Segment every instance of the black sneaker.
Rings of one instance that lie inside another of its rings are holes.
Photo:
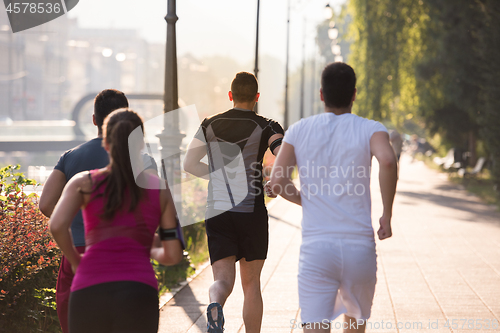
[[[224,330],[223,325],[224,327],[224,319],[222,307],[219,303],[215,302],[210,304],[207,308],[207,332],[210,333],[223,333]],[[217,319],[215,322],[212,316],[212,310],[215,306],[217,309]]]

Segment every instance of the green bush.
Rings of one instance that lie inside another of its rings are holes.
[[[55,308],[55,292],[52,288],[56,285],[57,273],[61,255],[48,230],[48,222],[38,209],[37,197],[35,193],[29,194],[25,193],[24,189],[26,185],[37,185],[34,181],[25,178],[22,173],[16,172],[21,166],[10,166],[0,169],[0,320],[0,332],[59,332],[59,325]]]
[[[57,316],[55,300],[55,289],[61,253],[48,231],[48,219],[38,210],[38,198],[35,193],[27,194],[24,189],[28,185],[36,185],[35,181],[25,178],[22,173],[17,172],[20,165],[0,168],[0,332],[16,333],[37,332],[61,332]],[[183,228],[187,246],[186,250],[188,254],[181,264],[171,267],[166,267],[155,264],[156,275],[159,283],[160,293],[170,289],[194,273],[196,265],[206,261],[208,256],[204,222],[194,222],[204,220],[207,184],[202,180],[194,180],[183,185],[183,220],[193,223]]]

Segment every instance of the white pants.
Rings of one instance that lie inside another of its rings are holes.
[[[374,241],[345,239],[329,239],[317,241],[306,240],[302,243],[300,252],[298,282],[299,290],[299,302],[301,309],[301,319],[303,323],[312,323],[330,321],[344,313],[353,318],[365,320],[369,318],[375,289],[377,267],[375,245]]]

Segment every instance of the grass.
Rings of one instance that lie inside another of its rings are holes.
[[[154,267],[158,282],[159,295],[171,290],[179,285],[179,283],[184,281],[188,278],[195,274],[197,268],[208,260],[208,250],[191,254],[186,257],[178,264],[174,266],[163,266],[155,264]]]
[[[485,202],[489,204],[496,205],[500,211],[500,201],[498,193],[495,191],[493,183],[489,170],[485,170],[480,174],[473,178],[462,178],[455,172],[449,173],[449,180],[456,184],[460,184],[464,186],[466,190],[474,194],[480,198]]]
[[[431,156],[426,156],[418,153],[415,158],[422,161],[430,168],[442,172],[448,173],[449,180],[454,184],[461,185],[469,192],[477,196],[485,202],[485,203],[498,206],[497,207],[500,211],[500,195],[495,191],[493,182],[489,170],[485,169],[475,177],[467,178],[460,177],[456,171],[447,172],[442,170],[437,164],[432,161],[435,155]]]
[[[160,295],[167,291],[170,291],[195,273],[197,268],[199,267],[207,261],[209,257],[204,222],[199,222],[182,228],[186,241],[186,245],[189,255],[186,257],[177,265],[168,267],[159,265],[155,262],[154,267],[158,282],[159,292]]]

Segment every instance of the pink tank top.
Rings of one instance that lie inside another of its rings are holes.
[[[108,221],[100,219],[105,201],[104,192],[106,184],[101,185],[98,189],[94,188],[105,176],[105,174],[95,175],[97,170],[91,170],[91,174],[93,186],[93,191],[89,202],[82,212],[84,221],[86,245],[86,250],[72,283],[71,292],[101,283],[120,281],[134,281],[144,283],[157,289],[157,282],[154,271],[150,262],[150,250],[155,232],[159,225],[161,217],[160,190],[156,189],[144,189],[143,198],[134,212],[129,212],[127,207],[117,212],[112,220]],[[147,174],[148,182],[152,185],[160,180],[152,175]],[[149,188],[159,188],[156,184]]]

